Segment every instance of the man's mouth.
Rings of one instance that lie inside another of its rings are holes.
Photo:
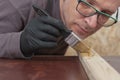
[[[79,28],[83,31],[81,32],[88,33],[88,31],[80,27]]]
[[[78,29],[77,31],[80,33],[84,34],[88,34],[89,32],[83,28],[78,24],[77,23]]]

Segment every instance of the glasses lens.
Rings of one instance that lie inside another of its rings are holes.
[[[95,12],[96,14],[96,10],[94,10],[91,6],[84,2],[80,2],[77,6],[77,11],[81,14],[85,16],[90,16],[94,14]]]
[[[113,25],[115,22],[115,20],[103,14],[99,14],[98,19],[98,23],[106,27],[109,26]]]
[[[107,27],[108,26],[110,26],[114,24],[116,22],[111,18],[107,19],[109,20],[103,25]]]

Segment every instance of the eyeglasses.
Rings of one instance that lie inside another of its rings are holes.
[[[87,0],[78,0],[78,5],[77,3],[76,9],[79,13],[80,14],[86,17],[88,17],[92,16],[96,14],[98,14],[97,19],[97,23],[105,27],[107,27],[111,26],[117,22],[118,20],[118,10],[117,8],[116,18],[111,17],[111,15],[104,12],[102,12],[95,8],[94,6],[87,2]]]

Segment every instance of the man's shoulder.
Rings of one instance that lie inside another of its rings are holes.
[[[37,0],[8,0],[11,4],[12,5],[14,5],[12,6],[18,9],[19,8],[25,7],[30,5],[35,1]]]

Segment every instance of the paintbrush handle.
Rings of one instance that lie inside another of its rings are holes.
[[[49,16],[49,14],[44,10],[35,5],[32,6],[36,13],[40,16]]]

